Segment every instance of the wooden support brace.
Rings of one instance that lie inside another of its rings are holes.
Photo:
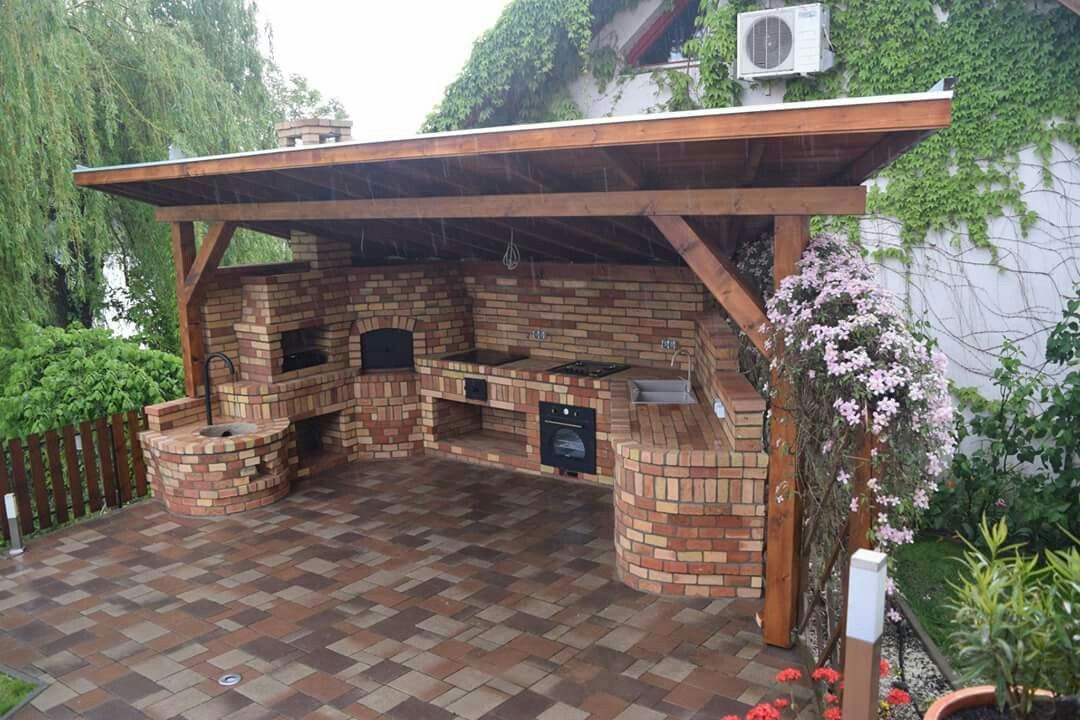
[[[800,546],[801,504],[797,486],[797,457],[795,453],[797,434],[794,417],[790,411],[793,400],[790,387],[779,370],[773,370],[770,379],[776,394],[770,409],[769,432],[769,467],[768,471],[765,603],[762,619],[765,643],[780,647],[792,647],[792,631],[798,619],[800,577],[799,550]],[[797,271],[797,263],[809,241],[809,218],[798,216],[777,216],[774,221],[774,281],[777,288],[783,279]]]
[[[678,216],[652,216],[651,220],[693,271],[705,285],[724,309],[747,335],[758,350],[767,355],[761,329],[767,322],[761,301],[740,276],[732,263],[695,232],[683,218]]]

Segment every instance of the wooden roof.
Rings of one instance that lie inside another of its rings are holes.
[[[214,219],[210,206],[228,206],[238,225],[285,237],[295,230],[353,241],[360,263],[378,263],[393,259],[501,258],[511,231],[525,258],[582,262],[679,263],[677,255],[643,212],[575,215],[580,204],[556,202],[579,192],[615,196],[626,191],[662,191],[852,187],[935,130],[949,125],[952,93],[948,91],[468,130],[383,141],[340,143],[75,171],[76,184],[174,210],[158,213],[162,219],[181,219],[186,209],[207,215],[183,219]],[[763,201],[761,216],[747,215],[737,195],[701,194],[680,213],[721,247],[732,249],[738,238],[765,228],[772,205]],[[553,195],[543,207],[560,208],[547,217],[525,212],[496,214],[489,202],[465,203],[485,210],[439,211],[462,196]],[[371,205],[379,211],[361,211],[366,201],[393,201],[430,197],[425,210],[385,212],[386,203]],[[305,203],[353,200],[350,212],[321,214]],[[723,209],[710,209],[719,198],[745,217],[735,224]],[[795,193],[770,196],[794,201]],[[267,212],[249,212],[260,204]]]

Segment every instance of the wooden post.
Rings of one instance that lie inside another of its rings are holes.
[[[201,367],[204,355],[201,321],[197,309],[193,313],[190,306],[185,300],[185,280],[195,260],[196,254],[194,227],[193,222],[173,222],[172,227],[172,238],[180,338],[183,359],[186,395],[190,397],[198,397],[198,388],[201,383]]]
[[[801,501],[797,491],[796,427],[791,412],[791,390],[779,370],[772,370],[770,381],[776,394],[770,409],[769,432],[770,438],[767,501],[767,526],[765,582],[765,604],[762,619],[764,640],[767,644],[787,648],[793,644],[791,635],[798,618],[800,576],[799,555],[801,520]],[[797,264],[809,240],[809,218],[805,216],[777,216],[774,220],[774,282],[778,288],[784,277],[797,273]],[[775,348],[774,352],[779,354],[782,348]]]
[[[846,597],[846,605],[850,611],[846,619],[845,658],[843,668],[844,684],[842,716],[845,720],[876,720],[878,716],[878,702],[880,679],[879,666],[884,614],[887,576],[887,558],[884,554],[860,548],[852,555],[847,576],[848,591]]]

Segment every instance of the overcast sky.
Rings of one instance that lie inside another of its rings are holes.
[[[480,33],[492,26],[509,0],[257,0],[262,25],[271,24],[274,56],[285,74],[300,73],[325,95],[340,100],[354,123],[353,138],[364,139],[412,135],[442,96],[444,87],[457,76]]]

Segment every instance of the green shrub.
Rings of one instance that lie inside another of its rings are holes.
[[[953,458],[951,477],[933,500],[929,517],[932,525],[941,529],[958,530],[969,540],[977,540],[980,518],[1007,519],[1015,537],[1031,544],[1032,548],[1068,546],[1069,541],[1062,528],[1080,528],[1080,298],[1069,299],[1063,318],[1050,333],[1046,348],[1047,372],[1032,372],[1023,367],[1021,352],[1011,341],[1004,344],[998,368],[993,373],[993,383],[1000,393],[1000,400],[987,401],[972,391],[957,392],[963,413],[958,414],[957,436],[962,448]]]
[[[107,330],[96,329],[88,330],[72,324],[68,329],[27,324],[21,328],[13,346],[0,348],[0,438],[18,437],[113,413],[134,409],[180,396],[184,392],[182,363],[175,355],[141,348],[137,344],[115,337]]]
[[[1008,526],[1003,519],[991,527],[984,518],[979,528],[985,551],[969,542],[961,562],[967,568],[954,588],[954,630],[951,636],[959,668],[969,680],[984,679],[994,684],[999,706],[1018,718],[1028,718],[1037,704],[1036,691],[1046,689],[1057,697],[1080,694],[1080,554],[1075,537],[1069,537],[1074,546],[1062,551],[1046,551],[1044,563],[1037,555],[1022,555],[1018,545],[1006,545]]]

